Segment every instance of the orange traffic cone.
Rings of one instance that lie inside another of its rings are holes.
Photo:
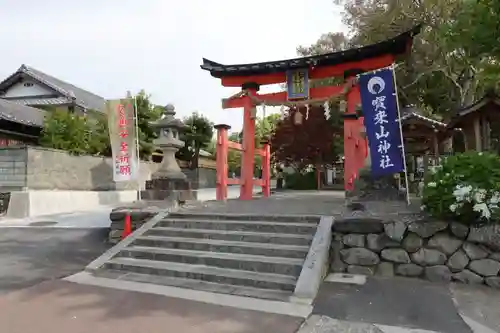
[[[129,213],[128,213],[125,215],[124,228],[122,235],[122,239],[124,239],[132,233],[131,218],[131,217]]]

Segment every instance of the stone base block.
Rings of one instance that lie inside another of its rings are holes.
[[[373,177],[368,169],[361,170],[358,178],[354,182],[354,189],[351,191],[346,191],[346,204],[348,208],[353,211],[361,211],[366,210],[362,202],[373,201],[379,201],[383,202],[388,201],[404,201],[406,198],[406,193],[398,188],[397,180],[392,175],[380,177]]]
[[[191,185],[189,181],[185,179],[161,179],[154,179],[146,182],[146,190],[141,192],[141,198],[144,200],[169,200],[181,202],[185,202],[191,200],[196,200],[197,198],[196,191],[192,191]]]
[[[135,231],[161,211],[166,209],[170,209],[176,206],[175,201],[163,200],[161,201],[137,201],[120,207],[114,208],[111,212],[109,217],[111,221],[108,239],[109,243],[115,244],[119,242],[124,229],[126,215],[130,215],[132,231]]]

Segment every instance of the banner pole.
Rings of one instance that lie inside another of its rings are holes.
[[[396,102],[398,117],[399,127],[401,142],[401,147],[404,167],[405,181],[406,195],[407,201],[407,205],[411,205],[410,197],[409,184],[409,180],[407,168],[406,159],[404,140],[402,128],[400,109],[397,84],[395,72],[395,64],[393,64],[391,68],[392,72],[394,88],[394,91]]]
[[[142,199],[141,193],[140,172],[140,155],[139,136],[138,115],[137,101],[137,97],[135,95],[134,97],[134,111],[136,138],[136,146],[137,164],[136,168],[137,178],[138,192],[137,196],[139,201],[143,200]]]

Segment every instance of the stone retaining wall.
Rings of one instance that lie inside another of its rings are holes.
[[[345,272],[353,274],[416,277],[438,282],[458,281],[473,284],[485,284],[491,287],[500,288],[500,226],[487,226],[479,228],[469,227],[462,224],[439,221],[418,220],[411,222],[395,222],[366,218],[348,218],[334,222],[331,249],[331,259],[330,271],[335,272]]]
[[[132,203],[122,207],[114,208],[111,212],[109,216],[111,222],[108,237],[108,241],[112,244],[118,243],[121,239],[125,224],[125,219],[128,214],[131,218],[131,226],[132,232],[138,229],[161,211],[170,210],[177,208],[179,204],[174,200],[162,200],[160,201],[140,201]]]
[[[126,215],[129,214],[131,218],[131,224],[132,232],[139,228],[145,223],[152,218],[159,212],[160,208],[155,206],[147,207],[139,207],[131,205],[130,207],[122,207],[113,209],[110,215],[111,224],[110,225],[110,230],[108,236],[108,242],[112,244],[116,244],[121,241],[124,228]]]
[[[140,187],[144,191],[146,181],[151,179],[152,174],[160,167],[159,163],[140,161],[138,181],[113,182],[113,165],[112,158],[86,155],[77,156],[71,155],[64,151],[41,147],[25,146],[14,147],[0,148],[0,189],[4,192],[27,189],[32,190],[57,190],[92,191],[136,190]],[[202,167],[197,170],[181,169],[186,173],[194,188],[206,188],[215,187],[216,173],[215,169]],[[210,166],[211,159],[201,158],[199,164]]]
[[[158,163],[141,161],[139,169],[139,177],[138,181],[129,181],[117,183],[113,181],[113,164],[111,158],[85,155],[77,156],[71,155],[64,151],[47,148],[37,147],[22,147],[27,151],[26,164],[27,166],[26,185],[27,189],[44,190],[50,189],[65,190],[94,191],[134,190],[138,189],[139,185],[144,189],[145,181],[151,179],[151,174],[155,172],[159,167]]]

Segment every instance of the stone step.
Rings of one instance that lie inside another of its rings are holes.
[[[297,278],[290,276],[277,274],[253,272],[202,265],[195,265],[182,263],[166,262],[143,259],[127,258],[121,258],[117,257],[110,260],[104,264],[103,269],[107,269],[160,276],[165,276],[188,279],[191,279],[230,285],[245,286],[263,289],[274,289],[292,291],[294,290]]]
[[[177,237],[153,236],[140,236],[133,241],[132,245],[137,246],[141,246],[190,250],[206,251],[228,253],[234,253],[254,255],[277,257],[296,258],[305,259],[310,246],[287,245],[267,243],[244,242],[206,239]]]
[[[278,214],[280,215],[264,214],[248,214],[228,213],[206,212],[173,212],[169,214],[169,218],[180,219],[214,220],[221,221],[219,220],[248,221],[260,221],[283,222],[310,223],[318,224],[321,217],[320,215],[286,215]]]
[[[173,218],[169,217],[160,221],[155,227],[172,227],[190,229],[203,229],[220,230],[243,231],[261,232],[283,234],[304,234],[313,235],[316,229],[317,225],[313,223],[281,222],[255,221],[231,220],[198,220],[183,218],[185,219]]]
[[[298,234],[283,234],[259,232],[222,230],[212,229],[194,229],[170,227],[156,227],[147,231],[144,235],[159,236],[186,237],[191,238],[214,239],[218,240],[239,241],[263,243],[270,243],[292,245],[310,245],[313,237],[312,235]]]
[[[299,277],[304,259],[274,257],[232,253],[207,252],[203,251],[138,246],[130,246],[119,252],[118,257],[127,257],[139,259],[146,259],[158,261],[175,262],[210,266],[233,269],[239,269],[247,271],[282,274]]]
[[[230,285],[191,279],[178,278],[167,276],[162,276],[128,272],[109,270],[101,270],[93,273],[94,276],[99,277],[115,279],[166,286],[176,287],[211,292],[264,299],[288,302],[293,294],[293,292],[285,290],[277,290],[263,289],[250,287]]]

